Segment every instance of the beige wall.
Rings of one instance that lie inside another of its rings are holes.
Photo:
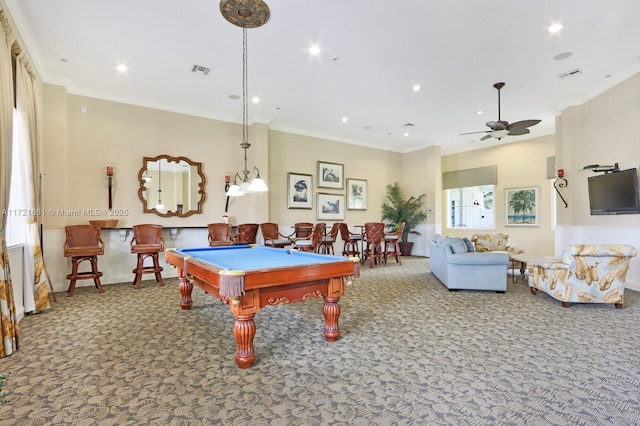
[[[440,203],[439,207],[442,218],[442,235],[469,236],[477,232],[503,232],[510,235],[512,244],[523,249],[530,254],[549,254],[554,252],[554,235],[552,227],[552,208],[555,195],[546,177],[547,167],[547,157],[554,157],[555,139],[552,135],[512,143],[497,142],[493,147],[442,156],[442,171],[446,172],[493,165],[497,166],[497,181],[494,205],[496,230],[452,229],[447,227],[447,218],[445,202]],[[511,188],[528,187],[539,186],[540,202],[538,227],[524,227],[506,226],[505,190]],[[442,200],[446,199],[443,191]]]
[[[317,187],[318,182],[317,161],[323,161],[344,164],[344,179],[352,178],[368,180],[368,209],[364,211],[345,211],[345,221],[350,224],[362,224],[367,221],[380,220],[380,206],[385,193],[386,184],[396,181],[402,183],[403,177],[402,154],[354,145],[331,141],[272,130],[269,134],[270,202],[269,216],[270,221],[285,225],[300,222],[317,222],[317,203],[316,197],[318,192],[327,193],[345,194],[345,190],[336,190]],[[287,209],[287,172],[311,174],[313,178],[313,210],[295,209]]]

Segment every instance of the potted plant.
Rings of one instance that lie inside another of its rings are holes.
[[[398,183],[396,182],[386,186],[386,198],[381,207],[382,220],[390,222],[386,225],[396,231],[401,223],[405,221],[405,227],[399,243],[401,254],[404,256],[410,255],[413,243],[408,241],[409,234],[422,235],[415,229],[418,223],[426,219],[426,214],[422,211],[422,207],[426,194],[422,194],[417,197],[413,196],[405,198],[404,194]]]

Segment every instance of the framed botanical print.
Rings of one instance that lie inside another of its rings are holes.
[[[317,214],[318,220],[344,220],[344,195],[340,194],[318,193],[317,196]]]
[[[344,168],[343,164],[318,161],[318,188],[344,189]]]
[[[347,210],[367,210],[367,194],[368,196],[367,180],[357,179],[346,179],[347,195]]]
[[[288,196],[287,207],[290,209],[312,209],[313,192],[312,175],[288,172],[287,175],[287,192]]]
[[[539,187],[526,187],[522,188],[513,188],[505,190],[506,219],[505,226],[538,226],[539,196]]]

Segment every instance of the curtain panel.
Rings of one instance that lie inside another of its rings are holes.
[[[37,158],[38,148],[36,127],[35,98],[33,82],[34,76],[24,58],[19,57],[16,66],[16,104],[19,118],[16,124],[22,127],[18,133],[20,140],[15,144],[20,146],[24,159],[22,172],[26,183],[26,210],[34,212],[39,210],[39,170]],[[48,278],[41,248],[39,226],[39,216],[35,215],[27,218],[24,224],[25,240],[25,279],[24,300],[25,312],[33,312],[50,308],[49,297],[47,289]],[[14,44],[14,52],[19,54],[19,48],[17,53]]]
[[[13,95],[14,91],[11,61],[11,53],[9,48],[7,35],[11,32],[4,10],[0,9],[0,22],[2,29],[0,33],[0,212],[5,211],[8,206],[12,159],[13,112],[14,106]],[[5,235],[7,215],[3,214],[0,218],[0,336],[0,357],[8,356],[19,349],[20,344],[18,327],[11,278],[8,253]]]

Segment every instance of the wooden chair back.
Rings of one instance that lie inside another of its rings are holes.
[[[162,251],[164,250],[164,240],[162,234],[163,226],[156,224],[141,224],[133,226],[133,236],[130,245],[132,253]]]
[[[256,244],[256,238],[259,225],[254,223],[247,223],[243,224],[239,224],[237,231],[236,242],[241,243],[252,244]]]
[[[208,231],[208,241],[210,246],[223,245],[230,245],[232,242],[232,228],[230,224],[222,223],[211,223],[207,225]]]
[[[101,227],[97,225],[72,225],[64,227],[66,236],[63,248],[65,257],[89,256],[104,255],[104,243],[101,237]]]

